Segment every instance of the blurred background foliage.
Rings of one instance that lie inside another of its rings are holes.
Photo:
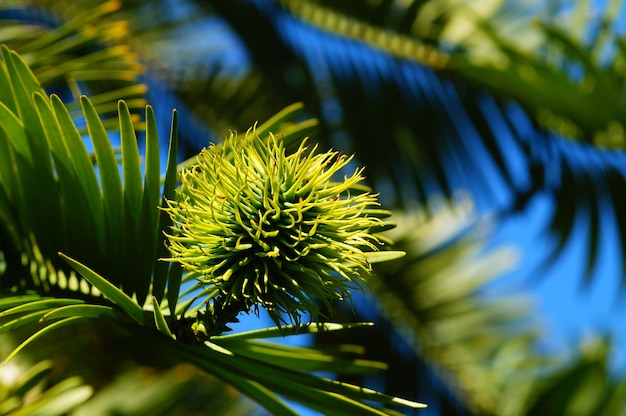
[[[615,350],[623,350],[611,334],[567,341],[572,345],[565,352],[541,348],[549,334],[533,300],[533,282],[555,278],[556,273],[570,273],[563,283],[590,291],[602,278],[607,251],[617,258],[611,269],[624,283],[622,258],[626,249],[626,198],[624,85],[626,74],[625,16],[620,1],[494,0],[388,0],[370,1],[256,0],[46,1],[0,0],[0,41],[21,54],[47,89],[70,101],[87,92],[100,113],[115,112],[117,99],[125,99],[141,126],[140,108],[151,102],[159,120],[169,121],[172,107],[179,111],[181,161],[213,141],[219,141],[229,129],[244,131],[257,120],[265,120],[293,102],[304,102],[304,116],[320,119],[313,139],[356,156],[385,207],[396,211],[395,249],[407,251],[405,258],[376,267],[371,296],[356,296],[356,308],[342,312],[345,320],[374,320],[377,327],[325,335],[312,341],[319,345],[363,344],[367,357],[387,362],[391,368],[385,375],[358,379],[390,393],[428,403],[430,407],[419,414],[554,415],[626,415],[626,377],[613,366]],[[169,367],[132,350],[132,336],[121,329],[84,328],[49,344],[57,352],[32,352],[32,363],[54,355],[55,365],[43,360],[28,375],[38,383],[0,377],[0,409],[42,385],[59,387],[80,401],[91,394],[79,380],[85,379],[101,393],[85,405],[87,414],[114,395],[123,414],[156,414],[148,410],[172,402],[171,414],[201,414],[207,409],[222,409],[223,414],[254,414],[261,411],[229,389],[186,366]],[[507,234],[516,218],[540,217],[541,231],[530,245],[517,243],[530,227],[520,226]],[[571,260],[573,244],[582,244],[576,271],[556,267]],[[125,406],[131,391],[146,397],[141,410]],[[4,282],[19,274],[15,262],[5,261]],[[20,255],[2,240],[5,260]],[[506,278],[522,269],[525,284]],[[169,379],[171,400],[159,392]],[[167,137],[169,124],[159,125],[160,137]],[[113,351],[121,357],[101,361]]]

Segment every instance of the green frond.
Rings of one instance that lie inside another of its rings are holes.
[[[252,402],[232,387],[187,364],[179,364],[167,369],[156,369],[149,367],[140,367],[124,372],[114,381],[101,390],[91,399],[76,409],[73,414],[77,416],[85,416],[105,414],[140,415],[145,414],[164,416],[173,414],[208,413],[217,415],[240,414],[248,414],[258,410],[258,406]]]
[[[121,271],[132,267],[135,285],[128,281],[126,290],[142,299],[146,298],[151,276],[157,237],[156,206],[160,192],[157,180],[160,170],[154,154],[158,154],[158,140],[154,127],[148,129],[146,140],[151,153],[150,162],[143,173],[139,170],[140,160],[128,107],[121,102],[119,109],[123,164],[121,173],[107,133],[99,116],[90,101],[85,98],[81,100],[92,144],[95,150],[97,169],[94,164],[74,120],[57,96],[48,97],[26,65],[17,55],[4,48],[0,79],[13,90],[16,101],[1,105],[3,159],[0,186],[7,197],[7,205],[2,213],[14,223],[12,244],[27,254],[24,265],[39,264],[49,270],[68,270],[58,262],[56,253],[63,252],[88,264],[113,280]],[[52,281],[43,275],[44,282],[32,282],[45,290]],[[148,126],[154,126],[152,111],[148,109],[146,113]],[[153,205],[151,209],[142,210],[144,201]],[[149,187],[144,187],[144,179]]]
[[[174,341],[170,333],[166,338],[156,330],[169,333],[159,328],[166,320],[155,301],[152,310],[143,311],[139,305],[103,279],[76,262],[71,262],[124,313],[120,314],[109,307],[84,304],[78,301],[58,299],[38,299],[34,297],[25,303],[25,299],[6,298],[2,301],[8,306],[15,302],[19,305],[5,309],[0,319],[10,319],[0,326],[0,333],[25,328],[31,334],[6,356],[1,366],[5,366],[24,349],[38,345],[49,334],[91,319],[111,318],[122,324],[131,322],[131,318],[141,326],[133,329],[133,333],[142,332],[141,342],[152,348],[158,347],[159,354],[169,354],[170,358],[187,361],[231,384],[269,409],[287,408],[274,394],[285,396],[327,414],[339,414],[358,411],[364,414],[387,414],[385,409],[363,404],[368,401],[386,405],[399,405],[411,408],[426,407],[418,403],[386,395],[372,390],[311,375],[310,371],[322,371],[354,373],[369,373],[385,369],[383,364],[346,355],[340,351],[326,350],[312,348],[281,346],[257,341],[255,335],[216,338],[201,345],[189,345],[182,339]],[[335,324],[308,327],[313,333],[350,328]],[[271,330],[258,333],[261,338],[265,338],[276,330]],[[155,320],[144,320],[144,315],[153,312]],[[300,327],[301,333],[308,332]]]
[[[57,357],[55,361],[45,359],[33,364],[18,357],[0,368],[0,407],[2,414],[42,415],[145,414],[166,416],[175,413],[189,414],[195,412],[217,414],[247,414],[259,407],[232,387],[196,368],[186,363],[176,363],[169,357],[151,354],[155,359],[146,359],[139,363],[130,364],[131,350],[136,351],[137,347],[125,332],[115,331],[109,326],[92,323],[62,329],[38,344],[36,349],[41,355],[25,349],[26,355],[38,357]],[[93,359],[90,366],[85,366],[86,350]],[[100,340],[85,340],[84,333],[89,333]],[[99,363],[107,367],[106,371],[93,371]],[[2,335],[3,349],[10,339]],[[114,346],[122,342],[126,349],[121,350]],[[57,360],[62,356],[65,362]]]
[[[527,19],[523,34],[507,35],[506,22],[476,14],[464,14],[473,32],[455,40],[462,52],[452,55],[444,70],[455,74],[464,80],[497,96],[515,100],[525,107],[540,125],[568,137],[586,141],[602,147],[624,148],[623,132],[626,115],[623,110],[621,88],[626,75],[623,64],[625,58],[616,24],[619,18],[619,2],[610,2],[596,12],[599,6],[589,1],[582,1],[552,12],[545,10],[541,18]],[[517,8],[531,16],[535,16],[533,7],[521,5]],[[523,19],[510,15],[510,21]]]
[[[379,10],[372,10],[368,17],[378,20],[383,16],[390,17],[391,25],[386,22],[371,22],[364,19],[362,15],[357,18],[352,17],[350,12],[369,11],[363,2],[357,7],[346,7],[348,11],[339,11],[335,10],[338,4],[331,2],[331,6],[326,6],[317,1],[280,0],[279,3],[293,14],[322,29],[350,38],[365,42],[388,53],[396,58],[412,60],[433,68],[440,68],[444,67],[448,58],[447,53],[439,50],[426,39],[415,36],[408,31],[400,31],[404,22],[410,14],[414,12],[415,6],[410,3],[395,10],[387,16]],[[402,20],[402,24],[392,24]],[[404,6],[406,10],[400,10]],[[394,17],[397,21],[393,21]]]
[[[524,409],[527,414],[546,414],[563,412],[605,416],[623,414],[626,410],[626,405],[623,399],[626,388],[626,384],[623,379],[615,378],[612,374],[614,370],[611,355],[611,346],[613,341],[608,337],[603,337],[596,335],[592,335],[573,346],[569,352],[572,356],[565,359],[565,363],[553,369],[545,379],[535,384]]]
[[[513,99],[521,104],[540,125],[565,136],[587,141],[602,147],[623,148],[626,115],[622,107],[621,86],[624,82],[624,49],[616,28],[620,7],[617,1],[610,2],[598,13],[596,3],[588,1],[578,2],[560,10],[534,2],[481,1],[375,2],[370,3],[356,2],[301,1],[281,0],[280,4],[292,14],[326,31],[363,42],[400,59],[416,62],[456,78],[460,81],[482,89],[500,98]]]
[[[17,51],[32,70],[41,84],[46,87],[69,87],[76,101],[82,94],[88,94],[99,112],[104,115],[114,113],[116,109],[116,102],[121,99],[125,100],[133,113],[142,109],[147,105],[145,98],[146,86],[138,83],[138,78],[145,71],[136,54],[131,52],[127,43],[128,23],[113,17],[123,4],[118,1],[106,1],[90,2],[88,8],[75,2],[70,6],[58,2],[16,1],[5,6],[9,8],[34,7],[49,15],[54,24],[34,23],[27,25],[23,22],[4,19],[0,21],[0,42]],[[77,107],[69,107],[72,114]]]
[[[396,246],[407,253],[405,257],[375,267],[376,274],[372,279],[372,288],[385,317],[404,334],[415,350],[473,411],[483,414],[518,414],[521,405],[531,389],[536,371],[547,362],[532,356],[523,358],[539,339],[540,329],[531,318],[530,300],[524,295],[502,295],[492,298],[482,293],[484,287],[512,267],[517,257],[511,248],[502,247],[485,252],[478,235],[486,230],[478,228],[471,213],[459,208],[453,210],[441,210],[430,219],[414,214],[394,215],[399,227],[389,232]]]
[[[50,383],[53,364],[49,361],[41,361],[24,373],[16,375],[16,379],[9,382],[0,377],[0,409],[0,413],[23,416],[36,414],[43,415],[60,415],[74,410],[91,397],[93,393],[93,387],[84,384],[79,377],[68,378],[55,384]],[[5,368],[0,368],[0,376],[9,371]]]

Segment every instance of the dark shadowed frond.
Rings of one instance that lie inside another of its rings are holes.
[[[524,408],[525,414],[532,415],[575,413],[590,415],[600,415],[607,416],[626,413],[626,405],[623,399],[626,392],[626,385],[623,379],[615,376],[615,370],[612,356],[615,352],[613,348],[615,341],[609,337],[602,337],[595,334],[582,340],[579,344],[572,348],[571,356],[566,358],[562,366],[549,372],[545,379],[536,383]]]
[[[297,1],[286,0],[277,2],[295,16],[323,30],[368,44],[394,57],[428,66],[488,91],[500,98],[512,98],[521,103],[540,124],[564,134],[606,145],[619,146],[619,125],[624,117],[619,105],[620,87],[624,77],[624,51],[618,27],[621,9],[620,2],[610,2],[605,6],[589,1],[569,3],[552,2],[424,1],[353,2]]]
[[[392,234],[398,246],[408,253],[404,258],[377,267],[373,287],[379,307],[383,315],[439,378],[475,414],[515,414],[521,410],[539,369],[551,360],[547,357],[527,353],[536,348],[543,329],[532,311],[532,298],[527,294],[501,289],[494,295],[484,289],[519,261],[519,255],[513,247],[502,246],[489,249],[484,245],[489,232],[487,223],[480,223],[467,207],[459,206],[452,210],[442,208],[428,221],[422,214],[397,217],[399,227]]]

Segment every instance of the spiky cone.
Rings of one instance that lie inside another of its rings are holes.
[[[258,311],[260,306],[266,309],[275,323],[280,325],[285,315],[298,326],[304,313],[309,313],[313,322],[323,315],[320,304],[332,312],[332,301],[350,298],[350,289],[364,289],[363,273],[371,270],[368,254],[378,251],[385,242],[376,232],[389,227],[382,219],[389,212],[378,209],[377,196],[360,184],[364,179],[362,167],[340,181],[333,181],[340,171],[349,167],[354,158],[335,151],[316,154],[317,146],[308,146],[305,139],[294,154],[287,154],[281,139],[270,134],[266,139],[259,138],[252,129],[242,138],[233,133],[221,145],[213,145],[199,153],[196,163],[181,173],[181,184],[174,201],[168,201],[166,209],[174,224],[168,237],[171,261],[180,263],[200,284],[217,287],[220,307],[232,309],[235,305],[243,311]]]

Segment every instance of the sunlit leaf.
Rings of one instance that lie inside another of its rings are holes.
[[[133,319],[140,324],[144,324],[144,314],[142,308],[122,291],[107,280],[86,266],[62,253],[58,255],[69,264],[94,286],[105,296],[124,311]]]

